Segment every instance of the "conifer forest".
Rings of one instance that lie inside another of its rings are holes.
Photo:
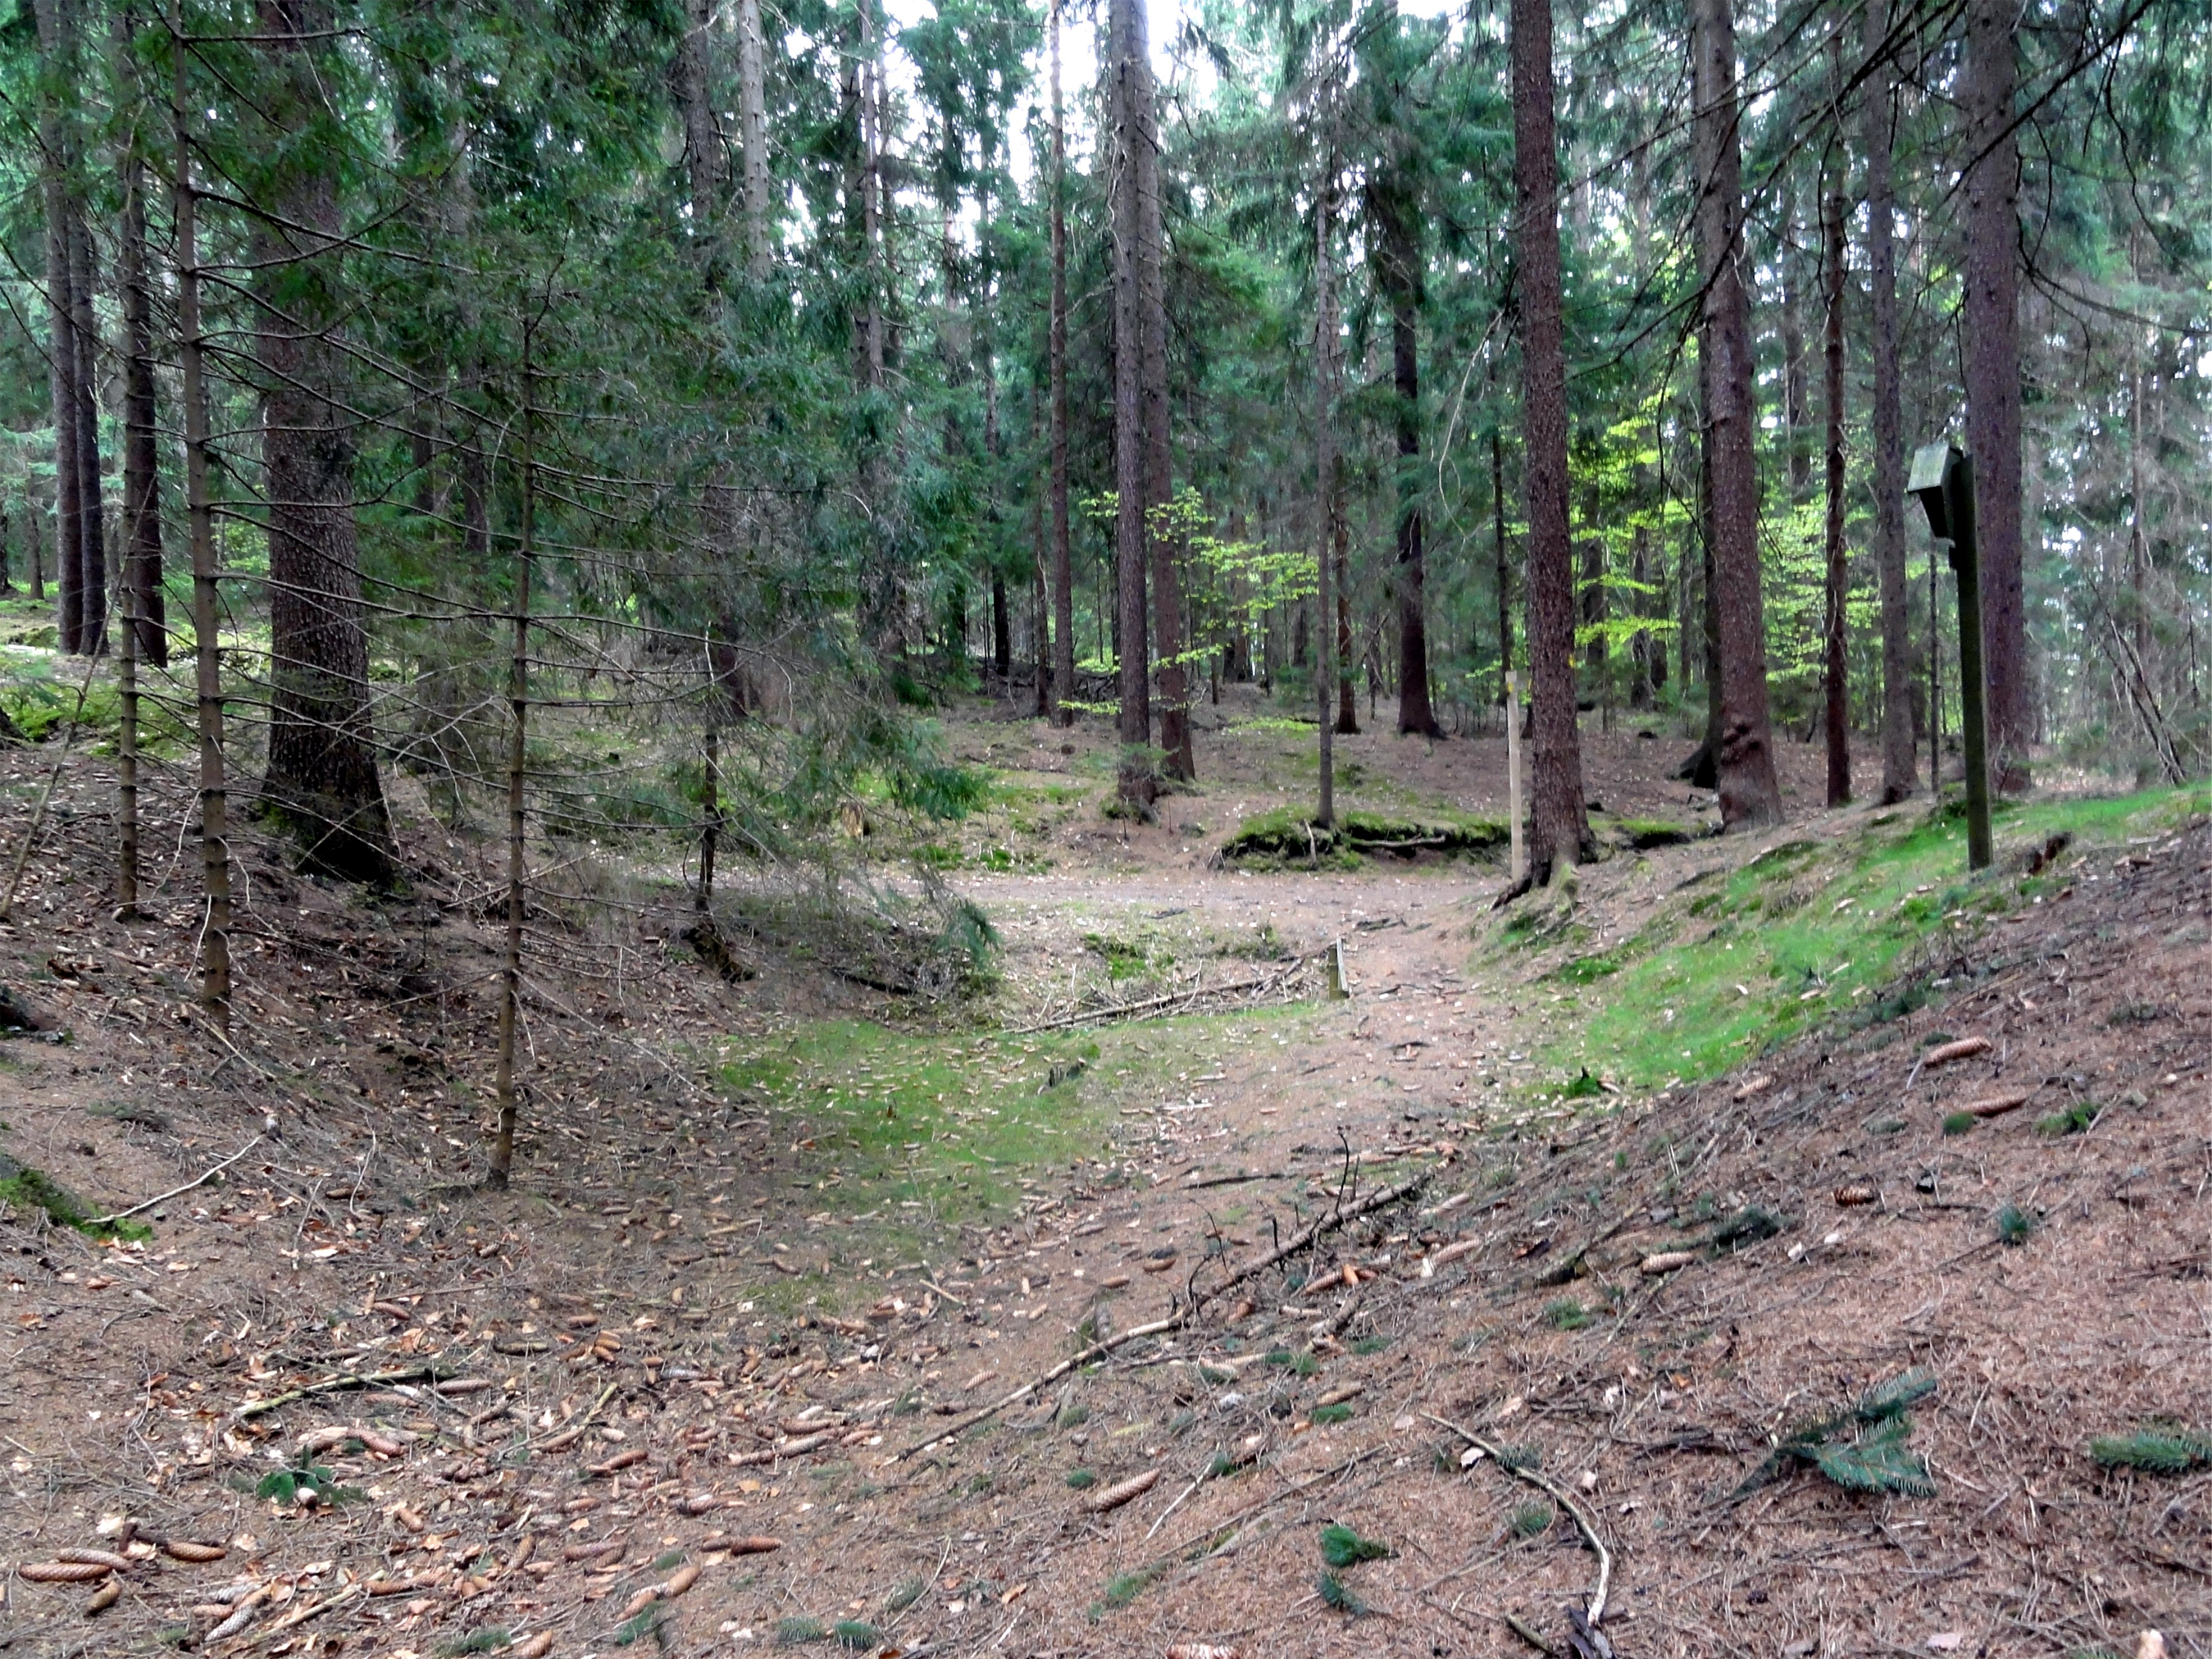
[[[2212,12],[2197,0],[0,0],[0,1647],[33,1656],[967,1655],[2212,1656]]]

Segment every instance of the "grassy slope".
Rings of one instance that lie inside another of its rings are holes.
[[[2001,813],[1996,867],[1971,878],[1966,874],[1964,823],[1910,809],[1880,816],[1833,842],[1785,842],[1735,871],[1679,889],[1633,939],[1601,953],[1573,957],[1553,970],[1553,981],[1584,989],[1575,999],[1584,1013],[1539,1047],[1549,1079],[1587,1068],[1632,1091],[1712,1077],[1826,1019],[1880,1017],[1899,973],[1941,955],[1944,938],[2021,904],[2053,902],[2068,883],[2100,874],[2100,848],[2167,830],[2212,802],[2203,787],[2105,799],[2052,800]],[[2025,852],[2062,831],[2075,842],[2042,876],[2024,876]]]

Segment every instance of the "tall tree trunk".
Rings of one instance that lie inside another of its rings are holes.
[[[1109,121],[1113,134],[1112,260],[1115,520],[1115,568],[1119,699],[1117,735],[1123,750],[1119,769],[1119,795],[1127,808],[1150,816],[1157,781],[1148,753],[1151,741],[1146,564],[1141,318],[1139,278],[1140,232],[1133,153],[1138,148],[1134,112],[1141,88],[1149,88],[1139,14],[1142,0],[1109,0]]]
[[[168,660],[162,568],[160,472],[156,436],[156,382],[147,268],[143,163],[133,137],[123,165],[124,201],[120,225],[118,273],[125,356],[124,483],[127,557],[125,581],[137,653],[142,660],[165,666]]]
[[[1711,347],[1710,380],[1714,548],[1719,619],[1722,717],[1716,771],[1723,825],[1753,827],[1780,822],[1783,813],[1774,762],[1766,678],[1759,531],[1759,505],[1755,445],[1755,376],[1741,261],[1742,219],[1735,51],[1730,0],[1693,0],[1695,136],[1699,193],[1697,210],[1706,337]]]
[[[1411,217],[1418,210],[1393,179],[1372,192],[1378,223],[1376,273],[1390,307],[1395,404],[1397,585],[1400,644],[1399,732],[1442,738],[1431,706],[1425,624],[1425,529],[1419,505],[1419,318],[1422,293],[1420,258]]]
[[[1780,331],[1784,353],[1783,416],[1786,461],[1792,506],[1802,499],[1810,483],[1808,391],[1803,321],[1802,257],[1800,246],[1798,201],[1794,178],[1786,175],[1781,188],[1778,253],[1781,278]]]
[[[77,418],[78,399],[71,228],[76,210],[69,159],[69,137],[57,92],[71,80],[74,19],[70,0],[37,0],[36,17],[44,81],[39,107],[41,185],[46,218],[46,277],[49,305],[48,355],[49,386],[54,431],[55,556],[58,644],[64,652],[78,652],[83,627],[83,595],[78,550],[82,544]]]
[[[200,844],[206,910],[200,940],[200,1001],[219,1026],[227,1030],[232,986],[228,935],[231,919],[231,890],[227,836],[228,803],[220,659],[218,576],[210,492],[209,403],[205,380],[196,234],[196,193],[187,116],[185,48],[180,37],[172,35],[173,125],[176,149],[173,179],[178,332],[184,431],[185,475],[192,577]]]
[[[1970,0],[1966,21],[1965,123],[1972,161],[1966,175],[1966,244],[1963,317],[1968,447],[1974,462],[1990,765],[1994,787],[2017,793],[2029,786],[2028,747],[2033,733],[2027,663],[2023,573],[2021,405],[2018,305],[2018,144],[2012,130],[2016,80],[2014,8],[1997,0]]]
[[[1491,435],[1491,453],[1496,594],[1500,680],[1498,696],[1502,706],[1508,694],[1505,677],[1513,668],[1512,586],[1507,535],[1502,431],[1494,425]]]
[[[353,497],[355,445],[341,354],[328,337],[342,314],[336,245],[342,234],[331,160],[305,152],[330,76],[317,59],[331,51],[335,20],[330,0],[259,0],[262,44],[275,73],[266,109],[289,152],[276,164],[268,214],[256,227],[258,354],[261,368],[270,600],[271,709],[264,795],[300,837],[305,866],[345,879],[383,882],[391,877],[391,830],[378,775],[368,693],[368,653]]]
[[[719,231],[722,216],[725,170],[720,136],[711,99],[709,59],[713,0],[684,0],[684,26],[675,62],[675,92],[684,129],[684,156],[695,233],[711,243]]]
[[[1126,163],[1133,184],[1145,524],[1149,563],[1161,751],[1169,776],[1187,781],[1195,776],[1193,740],[1188,718],[1188,671],[1183,662],[1182,604],[1177,558],[1179,538],[1168,511],[1173,491],[1167,369],[1163,230],[1156,94],[1148,50],[1145,0],[1124,0],[1131,32],[1124,126]]]
[[[1533,682],[1530,880],[1547,884],[1558,870],[1595,856],[1582,776],[1572,650],[1575,609],[1569,506],[1566,400],[1551,0],[1511,0],[1511,64],[1516,189],[1515,251],[1520,283],[1524,419],[1524,488],[1527,514],[1528,653]]]
[[[97,279],[95,253],[82,201],[73,198],[70,220],[72,339],[76,356],[75,393],[80,538],[76,553],[77,582],[82,594],[77,651],[90,657],[106,651],[107,588],[103,492],[98,422],[99,334],[92,300]]]
[[[748,273],[757,281],[766,278],[771,268],[775,228],[765,125],[765,54],[760,0],[738,0],[736,16],[739,64],[739,111]]]
[[[1893,142],[1894,72],[1885,62],[1862,92],[1864,106],[1872,400],[1871,422],[1875,554],[1878,577],[1883,673],[1882,710],[1883,805],[1895,804],[1916,791],[1917,734],[1912,714],[1917,674],[1911,618],[1904,512],[1905,475],[1893,227]],[[1887,0],[1869,0],[1863,25],[1867,55],[1871,60],[1885,51],[1888,31]]]
[[[509,663],[509,739],[506,779],[507,830],[507,885],[501,998],[497,1025],[495,1092],[497,1118],[485,1184],[497,1189],[509,1185],[519,1118],[516,1068],[526,876],[526,806],[525,795],[532,592],[534,571],[535,447],[534,384],[530,325],[526,323],[523,343],[523,407],[520,450],[521,496]],[[702,848],[702,893],[709,893],[712,877],[710,842]],[[713,925],[710,908],[704,925]]]
[[[1068,445],[1066,359],[1068,306],[1066,275],[1066,145],[1060,80],[1061,3],[1052,0],[1050,20],[1052,134],[1050,167],[1050,308],[1048,335],[1049,422],[1050,582],[1054,617],[1054,650],[1048,708],[1057,724],[1073,725],[1073,711],[1061,705],[1074,694],[1074,641],[1071,539],[1068,497]]]
[[[1849,739],[1846,629],[1848,568],[1845,536],[1844,368],[1844,160],[1840,131],[1829,154],[1832,170],[1822,198],[1823,272],[1825,295],[1826,556],[1825,676],[1827,805],[1833,807],[1849,803],[1852,794]]]
[[[1338,656],[1331,643],[1327,623],[1333,586],[1334,550],[1342,515],[1341,463],[1334,426],[1340,356],[1340,328],[1334,274],[1333,219],[1338,187],[1336,159],[1332,149],[1316,208],[1316,538],[1319,656],[1314,684],[1317,710],[1317,800],[1314,823],[1325,829],[1334,826],[1334,728],[1331,715],[1332,685],[1338,677]]]

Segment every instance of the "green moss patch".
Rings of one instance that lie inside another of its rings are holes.
[[[76,1195],[40,1170],[0,1153],[0,1202],[17,1210],[41,1210],[54,1225],[70,1227],[94,1237],[151,1238],[150,1228],[131,1220],[96,1224],[89,1218],[87,1207]]]
[[[1386,812],[1362,809],[1342,811],[1334,827],[1318,826],[1301,811],[1284,807],[1246,819],[1221,848],[1223,860],[1256,869],[1342,866],[1358,857],[1492,857],[1510,842],[1510,827],[1504,820],[1437,811]]]

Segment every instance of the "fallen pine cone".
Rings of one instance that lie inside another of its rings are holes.
[[[684,1514],[690,1516],[704,1515],[721,1506],[722,1500],[718,1494],[708,1492],[701,1492],[684,1498],[678,1506]]]
[[[2028,1092],[2014,1092],[1967,1103],[1964,1109],[1978,1119],[1988,1119],[2004,1115],[2027,1104],[2031,1097]]]
[[[702,1570],[698,1564],[688,1564],[678,1569],[659,1588],[659,1595],[670,1599],[681,1596],[697,1582]]]
[[[783,1546],[781,1540],[770,1536],[756,1535],[738,1538],[728,1540],[726,1547],[732,1555],[745,1555],[774,1553],[781,1550]]]
[[[1649,1276],[1656,1276],[1694,1264],[1698,1260],[1698,1253],[1691,1250],[1673,1250],[1655,1253],[1644,1258],[1639,1266],[1639,1272]]]
[[[588,1473],[593,1475],[607,1475],[645,1462],[648,1454],[644,1448],[631,1448],[618,1453],[602,1462],[588,1466]]]
[[[366,1591],[372,1598],[408,1593],[422,1587],[419,1580],[410,1577],[400,1579],[382,1579],[368,1581]]]
[[[121,1585],[118,1580],[111,1576],[88,1601],[85,1610],[86,1617],[93,1617],[115,1604],[121,1595]]]
[[[660,1598],[660,1587],[656,1584],[643,1587],[635,1591],[617,1616],[618,1620],[626,1621],[641,1612]]]
[[[165,1539],[161,1541],[161,1549],[173,1559],[187,1563],[210,1563],[224,1559],[228,1553],[226,1546],[179,1539]]]
[[[1316,1407],[1325,1407],[1345,1403],[1358,1397],[1364,1392],[1364,1383],[1352,1382],[1332,1389],[1321,1395],[1316,1402]]]
[[[1145,1273],[1155,1274],[1164,1273],[1175,1267],[1177,1258],[1173,1254],[1160,1259],[1145,1258],[1139,1264]]]
[[[488,1390],[495,1385],[487,1378],[453,1378],[437,1382],[434,1386],[434,1391],[441,1395],[450,1397],[473,1394]]]
[[[17,1570],[20,1577],[31,1583],[87,1583],[106,1577],[114,1570],[104,1563],[88,1562],[49,1561],[21,1565]]]
[[[512,1659],[544,1659],[550,1652],[554,1640],[553,1632],[544,1632],[515,1644],[511,1650]]]
[[[1735,1091],[1732,1097],[1735,1102],[1741,1103],[1751,1099],[1771,1088],[1774,1079],[1769,1074],[1759,1074],[1747,1080]]]
[[[64,1563],[103,1565],[115,1571],[125,1571],[133,1565],[128,1558],[108,1551],[91,1548],[66,1548],[56,1552],[56,1560]]]
[[[1131,1283],[1130,1276],[1125,1273],[1116,1273],[1107,1277],[1099,1281],[1101,1288],[1106,1290],[1115,1290],[1126,1287]]]
[[[618,1536],[568,1547],[563,1549],[564,1559],[571,1563],[618,1556],[626,1547],[627,1539]]]
[[[1240,1650],[1232,1646],[1199,1643],[1176,1643],[1170,1645],[1165,1650],[1164,1659],[1241,1659]]]
[[[1441,1248],[1423,1259],[1420,1276],[1425,1279],[1433,1277],[1438,1268],[1472,1253],[1480,1248],[1480,1240],[1465,1239]]]
[[[1976,1036],[1960,1039],[1942,1044],[1929,1051],[1922,1057],[1921,1065],[1925,1069],[1934,1069],[1959,1060],[1968,1058],[1988,1051],[1992,1044],[1984,1037]]]
[[[1158,1481],[1160,1470],[1156,1467],[1100,1491],[1090,1498],[1088,1506],[1093,1513],[1105,1513],[1125,1504],[1150,1490]]]
[[[1877,1187],[1870,1182],[1856,1182],[1840,1186],[1834,1190],[1833,1199],[1838,1206],[1850,1207],[1868,1206],[1875,1202],[1879,1194]]]

